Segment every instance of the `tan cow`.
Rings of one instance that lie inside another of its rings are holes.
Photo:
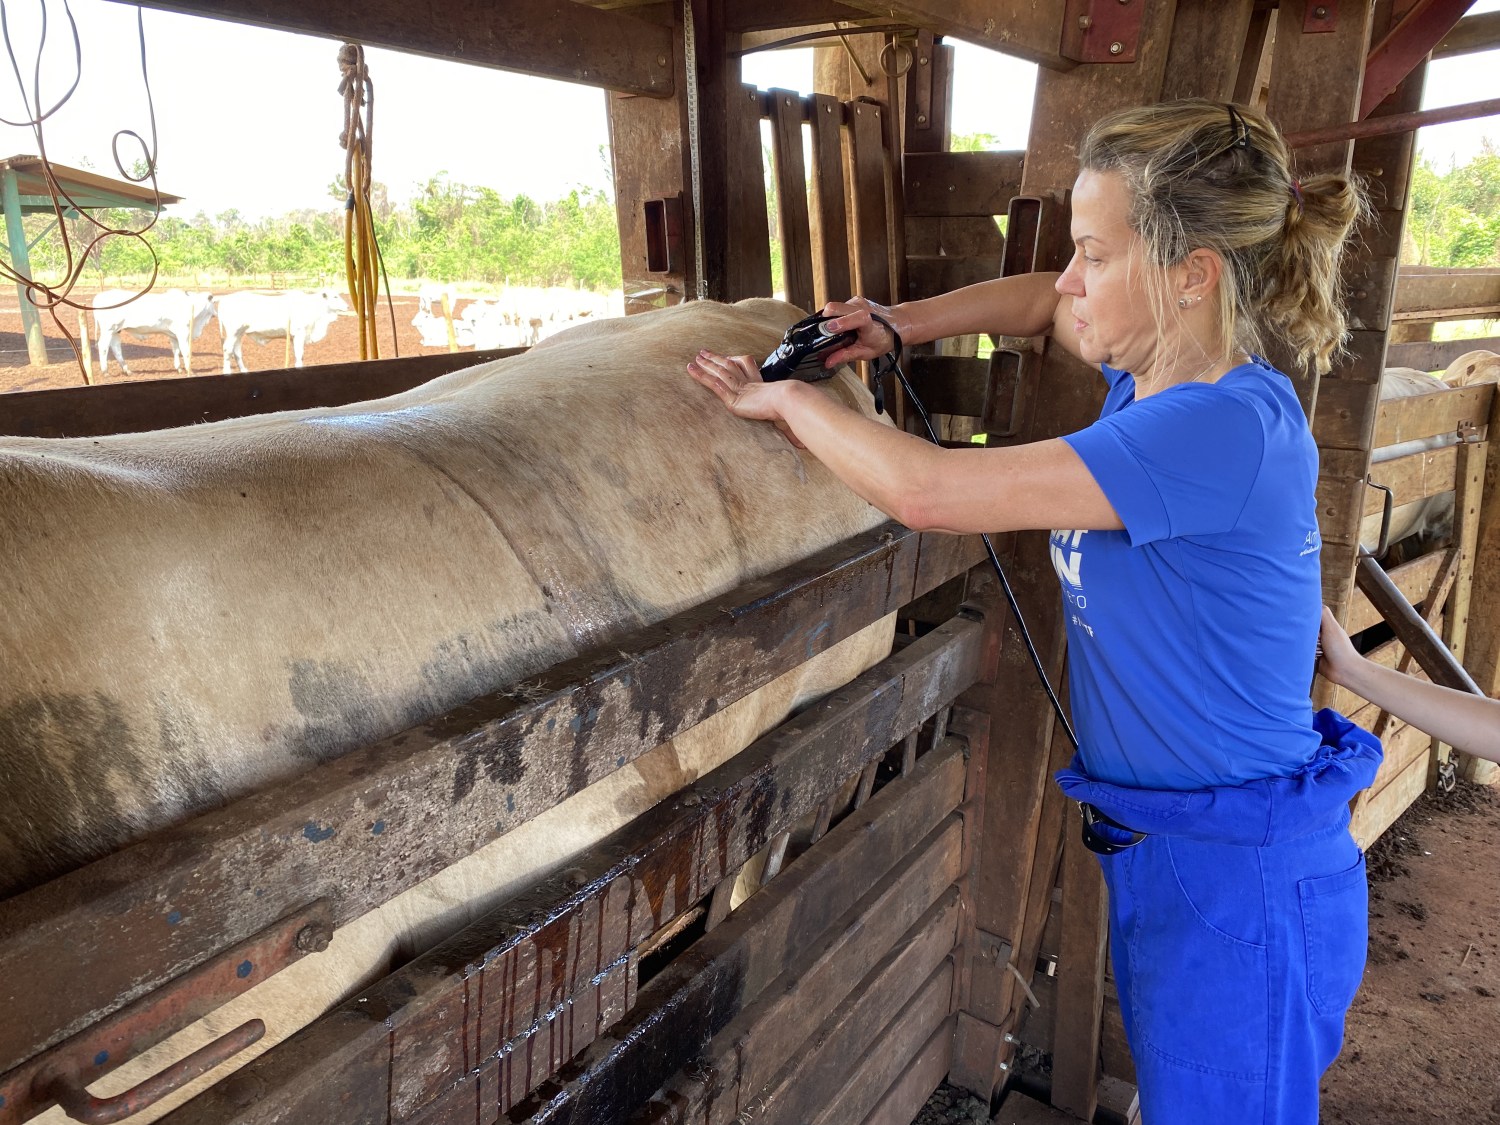
[[[600,646],[879,523],[883,518],[769,426],[735,419],[683,373],[698,348],[765,355],[799,312],[782,303],[759,299],[731,307],[705,302],[572,328],[521,356],[457,372],[385,400],[136,435],[60,440],[0,438],[0,570],[10,583],[0,637],[0,766],[7,784],[0,816],[0,895],[32,886],[168,825]],[[890,621],[873,626],[336,934],[329,952],[307,958],[93,1087],[110,1095],[252,1015],[267,1020],[267,1037],[229,1067],[280,1040],[387,967],[394,954],[423,948],[722,761],[804,702],[847,680],[889,651]],[[824,387],[872,414],[868,395],[847,370]],[[223,1074],[216,1071],[140,1120],[150,1119]]]

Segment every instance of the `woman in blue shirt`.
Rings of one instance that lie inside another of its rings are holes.
[[[829,365],[881,355],[893,345],[885,321],[909,344],[980,331],[1019,336],[1042,334],[1102,372],[1109,389],[1099,421],[1065,438],[1000,449],[943,449],[858,415],[799,381],[762,383],[754,358],[701,354],[688,371],[742,417],[773,421],[875,506],[912,528],[970,532],[1052,528],[1053,557],[1066,600],[1071,698],[1081,752],[1058,780],[1086,812],[1108,886],[1115,973],[1147,1125],[1317,1125],[1318,1079],[1340,1048],[1344,1015],[1363,973],[1367,908],[1363,858],[1348,831],[1347,800],[1374,778],[1379,745],[1328,711],[1314,715],[1308,698],[1321,608],[1315,489],[1318,455],[1290,381],[1255,354],[1271,336],[1287,343],[1304,366],[1324,373],[1346,332],[1336,289],[1341,250],[1364,205],[1357,186],[1341,175],[1294,179],[1287,144],[1263,114],[1240,106],[1191,100],[1126,109],[1099,121],[1082,143],[1072,202],[1073,257],[1063,274],[1024,274],[885,309],[859,298],[829,306],[834,330],[857,330],[856,342],[826,357]]]

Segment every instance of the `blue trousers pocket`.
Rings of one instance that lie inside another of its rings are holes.
[[[1259,857],[1254,849],[1155,837],[1133,851],[1129,872],[1131,917],[1119,919],[1129,939],[1129,977],[1135,1040],[1163,1059],[1202,1073],[1257,1081],[1267,1074],[1270,1015],[1268,953],[1261,939],[1264,933],[1264,891]]]
[[[1351,1003],[1362,980],[1368,945],[1368,895],[1364,857],[1362,853],[1353,867],[1333,875],[1304,879],[1298,883],[1308,967],[1308,996],[1315,1010],[1326,1016],[1342,1016]]]

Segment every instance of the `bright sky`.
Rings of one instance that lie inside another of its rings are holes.
[[[147,56],[159,138],[159,177],[162,190],[186,197],[180,213],[236,209],[249,218],[330,204],[326,186],[343,170],[337,42],[151,10],[144,11]],[[443,170],[459,182],[487,185],[507,197],[522,193],[546,200],[579,186],[604,186],[608,181],[604,95],[594,89],[371,48],[366,54],[376,91],[373,172],[400,202],[426,177]],[[111,140],[120,129],[150,135],[133,6],[104,0],[70,0],[81,38],[82,78],[76,93],[45,126],[48,154],[59,163],[86,166],[114,176]],[[958,42],[953,117],[955,133],[993,133],[1001,148],[1023,148],[1034,86],[1034,66]],[[1430,67],[1424,106],[1448,105],[1496,95],[1496,52],[1439,61]],[[1419,146],[1442,167],[1474,156],[1484,135],[1500,138],[1500,118],[1425,129]],[[73,75],[73,49],[62,0],[46,0],[49,18],[42,102],[51,105],[65,90]],[[812,51],[761,52],[745,58],[744,77],[762,87],[811,88]],[[29,89],[41,0],[1,1]],[[14,79],[0,71],[0,116],[13,122],[25,116]],[[37,144],[25,128],[0,125],[3,153],[35,153]],[[121,160],[129,168],[140,151],[127,137],[120,142]],[[1471,11],[1500,10],[1500,0],[1482,0]]]

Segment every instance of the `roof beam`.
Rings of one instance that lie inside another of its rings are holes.
[[[1492,12],[1465,17],[1457,22],[1449,33],[1438,44],[1433,52],[1433,59],[1444,58],[1493,49],[1500,45],[1500,12]]]
[[[1065,4],[1056,2],[1036,3],[1032,0],[843,0],[849,6],[888,20],[899,20],[940,35],[959,39],[1058,69],[1071,69],[1076,63],[1060,55]]]
[[[1367,60],[1358,116],[1361,120],[1367,117],[1455,27],[1474,0],[1419,0],[1371,51]]]
[[[623,93],[669,97],[674,91],[674,58],[671,30],[636,17],[565,0],[445,0],[441,4],[409,0],[224,0],[132,0],[142,6],[320,36],[599,87]]]

